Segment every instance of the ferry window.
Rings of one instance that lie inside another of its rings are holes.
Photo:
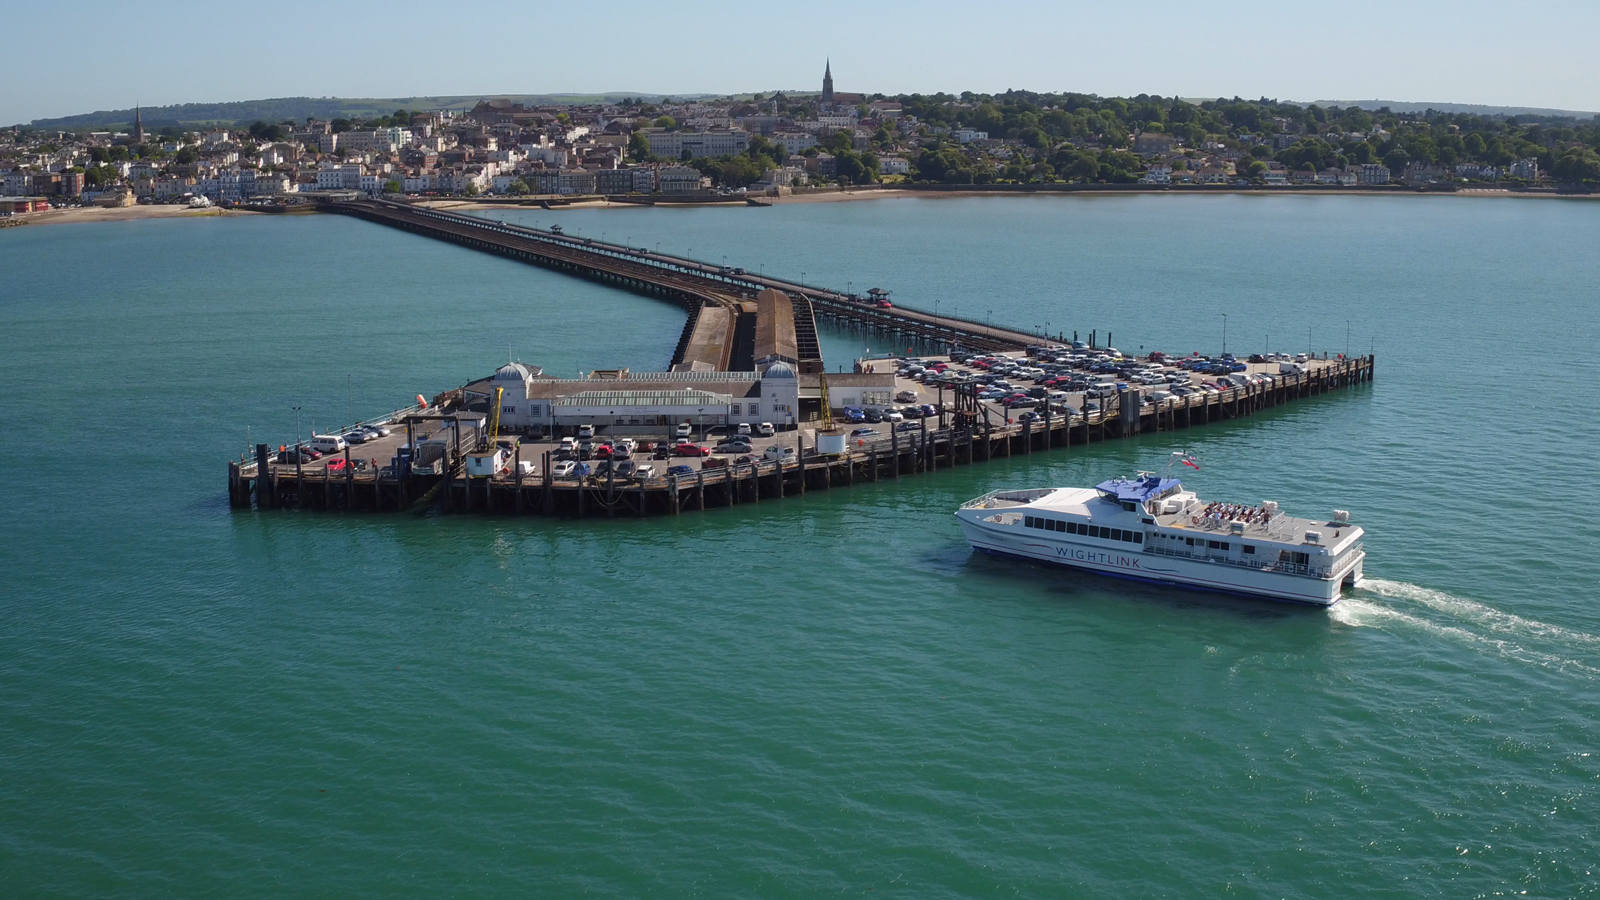
[[[1227,542],[1220,542],[1220,549],[1227,552],[1230,548],[1230,544]]]
[[[1194,546],[1194,538],[1184,538],[1185,542],[1187,546]]]
[[[1210,540],[1207,540],[1207,549],[1220,549],[1221,546],[1219,542]]]
[[[1025,526],[1030,528],[1035,527],[1035,518],[1031,516],[1025,516]]]
[[[1133,534],[1133,542],[1137,544],[1142,544],[1144,535],[1137,533]]]
[[[1256,552],[1256,547],[1253,545],[1242,545],[1242,552],[1247,555],[1254,555]]]
[[[1121,541],[1123,537],[1123,533],[1121,529],[1111,529],[1110,539],[1118,541]]]
[[[1059,520],[1051,520],[1051,527],[1053,531],[1063,532],[1065,523]]]
[[[1078,523],[1074,522],[1068,522],[1067,524],[1068,532],[1072,534],[1081,534],[1082,530],[1082,526]]]
[[[1100,538],[1104,530],[1102,527],[1089,525],[1090,536],[1096,538]]]

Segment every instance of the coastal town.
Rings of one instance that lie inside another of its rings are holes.
[[[829,62],[819,91],[716,98],[624,97],[601,103],[532,104],[488,97],[462,109],[398,110],[383,116],[185,126],[151,122],[137,109],[125,130],[64,131],[19,126],[0,133],[0,216],[77,206],[274,204],[330,191],[379,196],[450,197],[767,196],[866,185],[1171,187],[1459,190],[1465,188],[1586,191],[1600,182],[1600,132],[1593,120],[1536,121],[1533,117],[1394,112],[1236,100],[1194,102],[1164,97],[1104,98],[1078,94],[888,95],[836,91]]]

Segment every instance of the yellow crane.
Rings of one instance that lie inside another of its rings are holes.
[[[494,401],[492,405],[484,450],[491,450],[495,448],[498,436],[498,427],[502,400],[504,392],[504,387],[496,387]]]
[[[821,430],[831,430],[833,426],[831,415],[831,407],[825,370],[820,373]]]

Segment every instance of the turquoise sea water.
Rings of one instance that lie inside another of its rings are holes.
[[[1378,352],[1377,383],[1235,422],[786,500],[644,522],[230,512],[223,462],[253,439],[281,441],[304,429],[390,409],[487,372],[511,354],[552,371],[664,364],[683,320],[675,307],[343,217],[202,218],[0,231],[0,369],[9,426],[0,431],[0,869],[8,896],[903,896],[1569,897],[1597,894],[1600,767],[1600,568],[1592,494],[1600,204],[1441,198],[1154,197],[893,200],[748,209],[567,211],[538,217],[579,231],[840,286],[885,286],[904,302],[1019,326],[1108,331],[1121,349],[1218,350],[1226,313],[1229,350],[1326,348]],[[1158,464],[1181,445],[1205,462],[1187,481],[1208,497],[1279,502],[1300,515],[1345,507],[1368,529],[1368,585],[1327,613],[1098,580],[971,556],[949,514],[960,501],[998,487],[1081,483]],[[823,347],[837,365],[877,339],[833,333]]]

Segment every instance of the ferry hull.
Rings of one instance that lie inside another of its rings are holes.
[[[987,554],[1034,561],[1105,575],[1164,585],[1170,585],[1321,607],[1333,606],[1341,597],[1341,583],[1360,580],[1360,563],[1342,580],[1327,580],[1262,571],[1258,569],[1107,547],[1084,541],[1075,541],[1065,535],[1053,538],[1032,532],[1022,533],[1002,527],[990,527],[961,515],[957,517],[973,549]]]

